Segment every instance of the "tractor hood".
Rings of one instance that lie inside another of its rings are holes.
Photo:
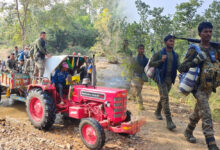
[[[48,77],[46,78],[50,79],[51,75],[55,70],[63,61],[67,59],[68,55],[61,55],[59,56],[51,56],[51,57],[46,59],[46,60],[45,66],[44,77]]]

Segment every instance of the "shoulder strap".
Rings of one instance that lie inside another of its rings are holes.
[[[162,58],[162,56],[163,50],[160,50],[159,55],[160,58]]]
[[[199,46],[192,44],[189,46],[189,49],[195,49],[197,53],[202,53],[202,52]]]

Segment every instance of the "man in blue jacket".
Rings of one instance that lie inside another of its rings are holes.
[[[145,110],[144,106],[143,105],[143,101],[142,96],[141,94],[144,82],[146,82],[147,81],[146,76],[144,72],[144,68],[147,64],[148,62],[148,58],[145,56],[144,51],[145,53],[145,48],[143,44],[140,44],[138,47],[138,54],[135,58],[134,57],[132,62],[133,64],[133,76],[131,81],[130,90],[130,94],[129,99],[131,99],[135,100],[138,104],[138,109],[141,110]]]
[[[55,71],[55,73],[53,77],[52,76],[52,81],[53,87],[54,85],[57,89],[61,99],[61,103],[59,104],[63,105],[64,104],[63,95],[63,89],[67,87],[66,85],[66,81],[68,74],[68,68],[69,68],[67,63],[65,61],[62,65],[62,68]]]
[[[158,120],[162,120],[161,112],[162,108],[166,117],[167,125],[168,130],[172,130],[176,128],[176,126],[173,122],[171,116],[169,105],[169,92],[172,86],[175,82],[177,71],[179,64],[179,59],[177,54],[174,50],[174,36],[170,35],[169,35],[164,38],[164,42],[166,47],[164,48],[160,51],[154,54],[149,65],[151,67],[155,67],[156,71],[159,71],[156,73],[158,73],[156,81],[158,86],[160,96],[160,100],[158,104],[157,108],[155,112],[155,115]]]

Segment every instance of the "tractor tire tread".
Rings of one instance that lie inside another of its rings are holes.
[[[36,128],[42,130],[49,130],[54,123],[56,118],[56,108],[52,98],[45,92],[44,92],[40,89],[32,89],[29,93],[27,99],[26,106],[26,110],[28,114],[29,120],[30,120],[32,125]],[[44,108],[44,113],[43,120],[39,122],[41,123],[36,123],[31,117],[29,109],[29,100],[30,100],[32,96],[34,96],[38,97],[45,107]]]

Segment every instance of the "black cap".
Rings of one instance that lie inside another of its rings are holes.
[[[176,38],[175,37],[175,36],[168,34],[170,35],[168,35],[164,38],[164,42],[166,42],[170,39]]]
[[[47,33],[43,31],[39,33],[41,34],[39,35],[45,34]]]

